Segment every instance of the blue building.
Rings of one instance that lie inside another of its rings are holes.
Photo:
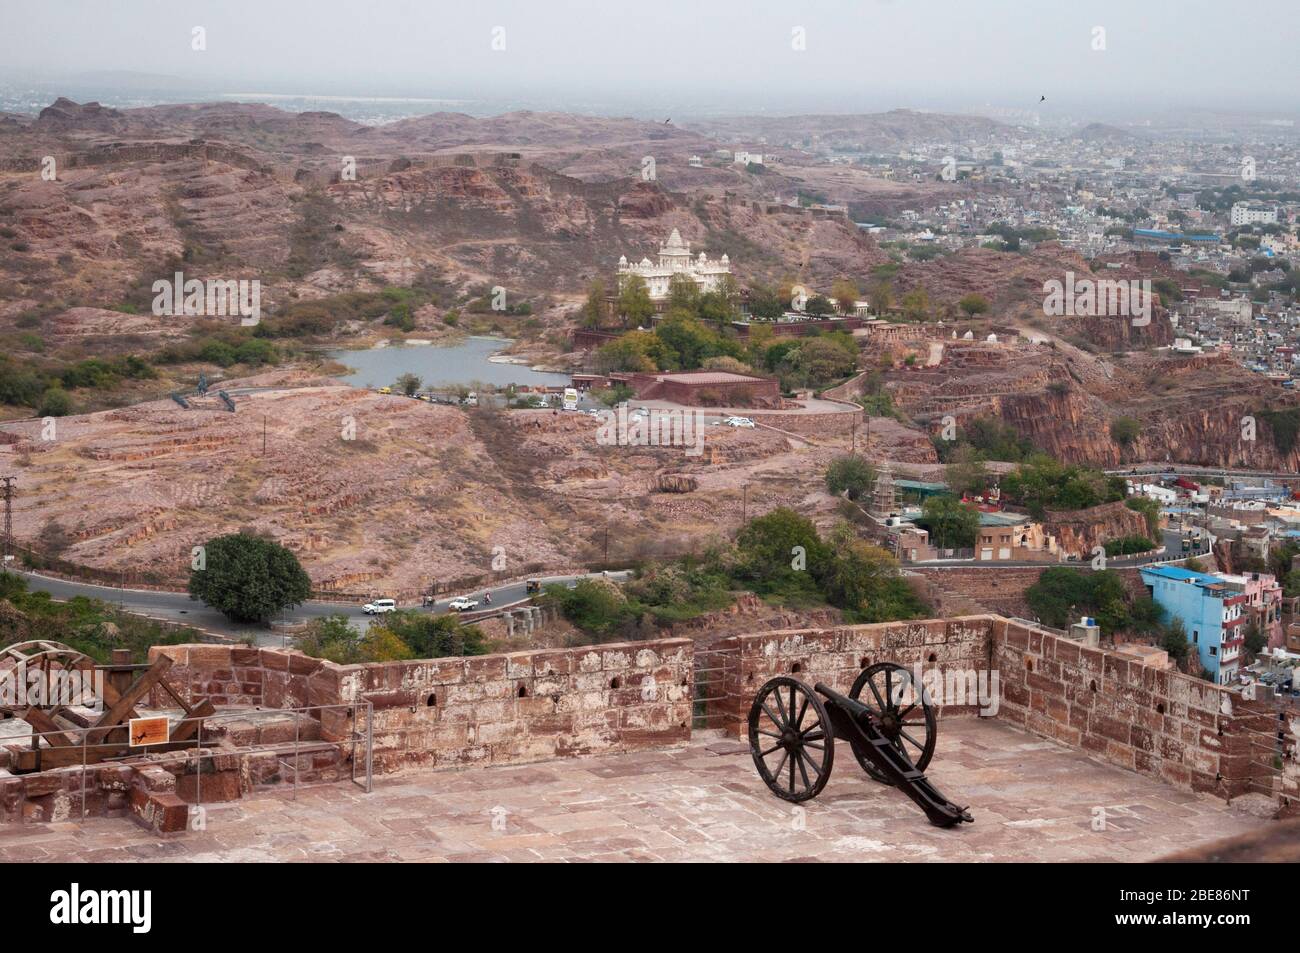
[[[1244,636],[1245,618],[1241,612],[1249,597],[1239,588],[1216,576],[1173,566],[1159,566],[1140,569],[1141,577],[1155,603],[1162,609],[1166,622],[1176,617],[1184,624],[1188,639],[1199,658],[1201,668],[1212,673],[1217,684],[1229,684],[1235,682]]]

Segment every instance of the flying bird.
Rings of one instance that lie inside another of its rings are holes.
[[[1046,99],[1045,95],[1041,96],[1040,97],[1040,102],[1042,102],[1046,100]]]
[[[669,118],[664,121],[664,124],[668,124],[671,122],[671,118]]]

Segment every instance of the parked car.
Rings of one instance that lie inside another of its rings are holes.
[[[394,599],[378,599],[373,602],[367,604],[363,606],[363,612],[370,615],[374,615],[395,612],[397,607]]]
[[[748,418],[736,416],[733,416],[726,419],[724,423],[731,427],[742,428],[753,428],[756,426],[753,420]]]
[[[458,612],[463,612],[471,610],[477,607],[478,602],[464,597],[459,597],[449,602],[449,608]]]

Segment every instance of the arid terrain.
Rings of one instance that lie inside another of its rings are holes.
[[[296,551],[318,590],[351,593],[377,588],[415,594],[433,582],[490,572],[497,546],[506,560],[503,572],[538,562],[554,569],[576,567],[602,555],[606,524],[616,527],[608,543],[610,560],[698,549],[742,520],[781,504],[832,515],[835,502],[822,489],[821,473],[844,439],[788,437],[769,429],[708,428],[702,455],[687,455],[684,448],[601,446],[595,418],[542,411],[470,411],[362,390],[302,374],[279,372],[230,382],[238,412],[228,413],[216,398],[194,399],[188,411],[167,400],[58,420],[52,433],[39,421],[7,424],[0,433],[0,471],[17,475],[24,486],[15,508],[15,535],[24,543],[48,537],[51,522],[64,532],[63,558],[94,568],[146,573],[160,583],[184,583],[194,546],[217,534],[254,526]],[[695,492],[660,491],[661,474],[686,476],[697,488]]]

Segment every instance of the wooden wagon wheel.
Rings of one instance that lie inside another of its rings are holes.
[[[813,798],[823,789],[831,773],[834,753],[834,735],[830,719],[822,702],[808,686],[793,677],[781,676],[772,679],[762,686],[754,700],[749,713],[748,728],[751,753],[761,778],[773,793],[786,801],[799,802]]]
[[[919,770],[924,771],[933,756],[937,737],[937,723],[935,713],[922,686],[914,684],[915,680],[911,671],[893,662],[878,662],[859,673],[850,690],[849,697],[869,707],[876,715],[878,728]],[[855,750],[855,756],[865,772],[875,780],[885,784],[893,784],[867,757]]]

